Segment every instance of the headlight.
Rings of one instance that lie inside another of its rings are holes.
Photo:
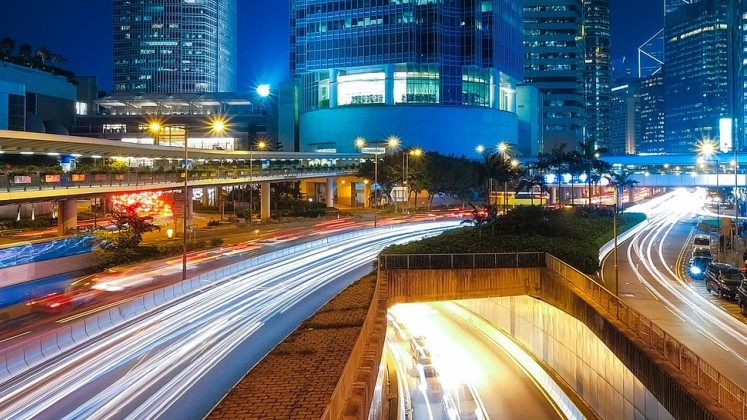
[[[699,267],[695,266],[691,266],[690,269],[691,274],[693,274],[698,275],[702,273],[701,269]]]

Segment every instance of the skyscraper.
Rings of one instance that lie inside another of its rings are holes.
[[[729,117],[729,55],[728,50],[727,11],[731,0],[702,0],[689,4],[684,4],[665,15],[665,64],[664,68],[665,108],[665,152],[693,152],[698,141],[706,137],[715,138],[719,136],[720,119]]]
[[[563,144],[567,144],[569,150],[574,150],[579,141],[584,141],[584,129],[586,122],[585,85],[583,27],[583,0],[524,0],[524,59],[525,82],[539,89],[543,94],[543,114],[544,147],[546,151]]]
[[[389,136],[398,136],[404,145],[457,154],[473,154],[476,144],[494,145],[502,141],[517,143],[516,84],[522,77],[522,9],[515,0],[468,0],[457,2],[413,1],[385,1],[291,0],[291,75],[297,80],[299,88],[299,123],[301,150],[334,149],[340,151],[353,151],[355,137],[364,137],[369,143],[382,141]]]
[[[114,42],[114,92],[151,93],[233,92],[236,86],[236,0],[162,0],[140,1],[114,0],[113,32]]]
[[[636,149],[638,153],[661,153],[665,151],[664,112],[664,77],[661,71],[640,80],[639,102],[640,124],[640,144]]]
[[[612,73],[610,43],[610,0],[583,0],[583,12],[585,60],[585,77],[586,137],[587,141],[594,141],[598,147],[610,147],[610,130],[611,95]]]

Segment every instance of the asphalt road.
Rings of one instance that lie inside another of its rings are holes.
[[[394,229],[381,231],[268,263],[213,284],[207,284],[199,292],[166,304],[108,332],[103,335],[0,385],[0,418],[202,418],[239,378],[302,321],[348,284],[358,278],[367,269],[382,247],[397,242],[416,239],[455,226],[455,221],[400,226]]]
[[[450,419],[444,412],[444,407],[452,407],[444,398],[455,400],[457,387],[465,385],[472,389],[477,409],[484,418],[511,420],[563,418],[532,379],[506,353],[469,326],[437,310],[429,304],[398,305],[390,310],[407,336],[425,336],[425,347],[430,352],[432,365],[437,371],[446,397],[439,397],[422,389],[419,371],[413,363],[409,341],[404,340],[403,334],[395,334],[392,327],[388,338],[397,354],[395,359],[400,361],[401,371],[405,373],[413,411],[413,419]]]
[[[649,215],[648,227],[618,247],[618,260],[620,297],[633,308],[658,325],[669,334],[692,350],[709,364],[743,389],[747,389],[747,331],[744,318],[736,312],[735,303],[708,296],[702,282],[691,279],[683,273],[683,268],[690,257],[692,237],[696,233],[696,227],[701,217],[712,217],[712,213],[703,207],[705,192],[681,189],[632,211],[645,211]],[[603,281],[614,285],[613,263],[611,254],[603,262]]]

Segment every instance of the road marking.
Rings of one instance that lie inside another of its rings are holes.
[[[20,337],[31,333],[31,331],[26,331],[26,332],[1,340],[0,339],[0,343],[18,338]]]
[[[116,302],[89,310],[69,317],[58,320],[57,323],[65,323],[74,320],[114,307],[128,302],[136,298],[134,297],[120,301]]]
[[[665,310],[666,309],[676,317],[682,321],[684,322],[688,322],[687,321],[672,310],[669,306],[665,306]]]
[[[655,300],[659,301],[659,298],[653,293],[649,287],[644,285],[645,288],[649,293]]]

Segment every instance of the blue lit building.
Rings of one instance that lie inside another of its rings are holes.
[[[113,0],[114,92],[149,93],[234,92],[236,85],[236,0],[165,0],[143,1]]]
[[[354,139],[362,136],[369,143],[383,142],[388,136],[397,136],[405,147],[415,146],[444,153],[474,155],[475,146],[517,142],[516,85],[522,78],[522,9],[519,2],[507,0],[445,2],[429,0],[410,1],[396,0],[375,0],[364,2],[329,0],[291,0],[291,74],[298,84],[300,147],[302,151],[333,149],[343,153],[355,151]]]
[[[685,153],[693,151],[700,140],[707,137],[716,139],[720,136],[720,119],[729,117],[729,65],[727,13],[731,0],[700,0],[690,4],[668,3],[665,18],[665,61],[664,69],[665,119],[664,124],[666,141],[664,151]]]

